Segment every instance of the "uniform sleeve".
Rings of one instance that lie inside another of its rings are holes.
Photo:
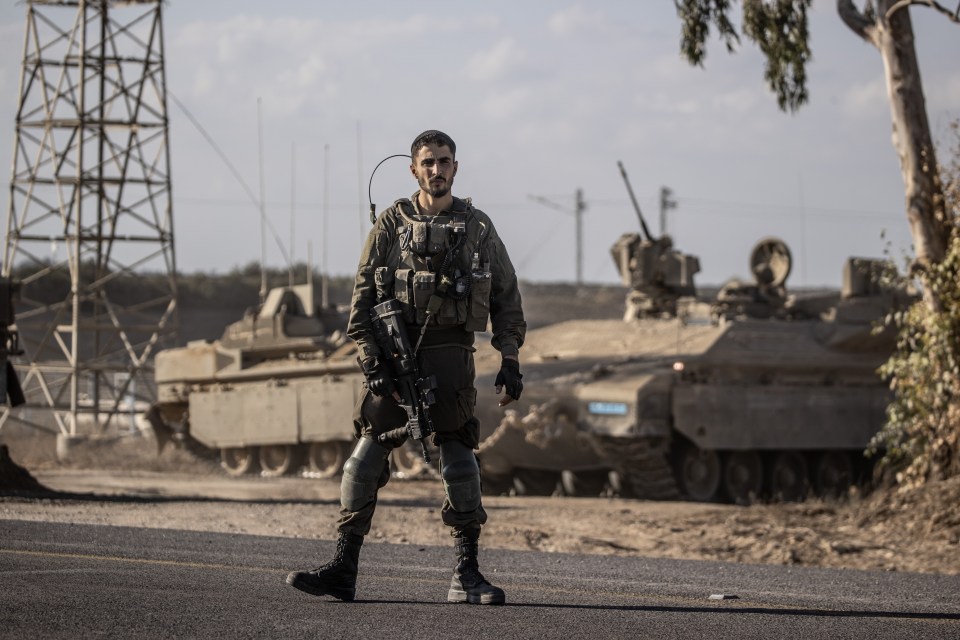
[[[375,341],[369,311],[377,302],[374,274],[378,267],[385,266],[392,232],[389,209],[380,215],[367,237],[361,254],[356,276],[350,314],[346,334],[357,343],[359,357],[361,361],[374,357],[380,358],[380,350]]]
[[[492,280],[490,305],[492,330],[493,334],[491,343],[504,356],[517,355],[524,341],[526,329],[517,277],[508,253],[492,223],[488,223],[489,227],[489,235],[486,241],[488,255],[491,264]]]

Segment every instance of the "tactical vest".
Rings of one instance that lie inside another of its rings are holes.
[[[486,329],[490,311],[491,280],[490,261],[484,250],[485,230],[482,223],[476,225],[469,200],[465,200],[467,210],[425,218],[416,216],[411,201],[402,198],[394,204],[401,222],[397,229],[396,245],[399,249],[398,267],[380,267],[374,272],[379,300],[394,297],[402,304],[404,320],[409,324],[423,325],[428,322],[437,326],[463,325],[466,331],[482,331]]]

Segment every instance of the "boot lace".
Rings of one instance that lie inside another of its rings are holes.
[[[458,570],[460,581],[464,586],[477,587],[489,584],[477,566],[470,564],[461,563]]]
[[[346,549],[348,542],[343,538],[339,538],[333,559],[314,570],[313,573],[320,573],[337,568],[343,563]]]

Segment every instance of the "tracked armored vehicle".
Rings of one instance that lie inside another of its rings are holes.
[[[301,471],[315,477],[331,477],[339,473],[354,443],[352,416],[364,379],[356,360],[356,346],[341,333],[347,320],[330,310],[319,310],[314,304],[312,285],[273,288],[261,306],[249,310],[241,320],[228,326],[219,340],[190,342],[186,347],[157,352],[155,366],[158,401],[147,414],[160,440],[172,439],[197,451],[218,454],[226,473],[236,476],[257,472],[270,477]],[[424,469],[416,451],[400,447],[393,454],[394,469],[413,476]]]
[[[864,448],[882,426],[890,392],[875,371],[894,350],[894,332],[875,328],[886,314],[906,304],[912,296],[889,285],[892,267],[887,261],[851,258],[843,266],[843,287],[837,294],[790,296],[785,285],[793,264],[788,246],[774,237],[759,240],[748,259],[753,282],[729,281],[712,300],[698,297],[693,278],[699,270],[698,258],[675,251],[668,237],[654,238],[649,232],[620,164],[643,234],[625,234],[612,246],[613,259],[628,290],[623,320],[568,321],[529,332],[523,349],[524,397],[479,446],[485,486],[490,492],[596,494],[607,492],[659,499],[729,500],[744,503],[759,499],[794,500],[811,492],[837,496],[865,474]]]
[[[863,450],[883,423],[889,390],[875,372],[893,350],[893,333],[875,330],[877,321],[910,298],[903,292],[885,287],[883,273],[891,267],[884,261],[850,258],[845,265],[841,292],[801,298],[787,295],[785,284],[791,265],[789,249],[781,241],[768,237],[757,244],[749,260],[755,283],[728,282],[711,303],[691,297],[666,298],[676,312],[657,307],[655,296],[638,302],[635,288],[627,299],[628,321],[570,321],[531,331],[524,347],[525,404],[509,415],[481,445],[480,457],[486,483],[493,492],[596,494],[604,491],[655,499],[731,500],[742,504],[759,499],[796,500],[811,492],[837,496],[865,473]],[[631,264],[629,256],[616,256],[618,265]],[[639,250],[661,251],[650,243]]]

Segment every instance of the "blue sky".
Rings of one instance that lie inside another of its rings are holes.
[[[842,25],[830,0],[815,1],[811,27],[814,59],[808,70],[811,102],[794,116],[782,113],[763,82],[761,56],[747,43],[732,57],[714,41],[703,69],[691,67],[679,58],[679,24],[672,2],[467,2],[170,0],[165,6],[167,85],[222,149],[256,194],[258,187],[258,98],[262,114],[266,211],[281,240],[289,244],[293,209],[294,257],[325,267],[333,274],[352,274],[369,221],[365,219],[369,172],[386,155],[408,152],[410,140],[423,129],[440,128],[457,140],[460,170],[453,190],[492,216],[524,280],[573,281],[575,273],[574,217],[531,199],[541,196],[572,212],[575,189],[582,188],[587,205],[584,228],[584,278],[589,282],[618,282],[609,248],[621,234],[639,229],[616,164],[623,161],[652,232],[659,233],[658,193],[662,185],[672,189],[678,203],[666,225],[678,248],[701,257],[699,284],[719,284],[733,276],[746,277],[748,251],[763,236],[785,239],[795,255],[791,286],[838,285],[846,256],[902,255],[910,246],[900,171],[890,139],[891,125],[879,54]],[[222,272],[261,258],[260,213],[227,167],[177,106],[169,104],[177,267],[182,271]],[[947,140],[948,123],[960,117],[960,27],[925,8],[912,9],[931,124],[938,139]],[[24,4],[6,1],[0,8],[0,153],[11,155],[25,17]],[[372,196],[379,209],[416,190],[404,160],[391,160],[376,173]],[[283,267],[282,253],[270,238],[265,259],[270,266]]]

